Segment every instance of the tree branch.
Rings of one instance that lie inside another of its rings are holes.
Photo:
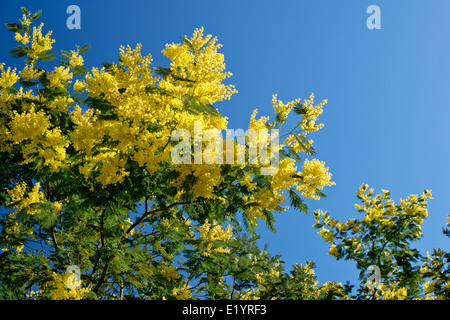
[[[54,227],[52,227],[51,230],[51,236],[54,247],[56,252],[58,252],[59,251],[57,242],[55,236],[54,231]]]
[[[159,212],[164,210],[178,205],[182,205],[196,203],[196,201],[192,202],[176,202],[169,205],[164,208],[165,209],[160,208],[149,211],[144,212],[142,216],[137,219],[135,223],[134,223],[129,227],[125,233],[126,234],[130,233],[133,229],[137,226],[149,215],[153,213]]]
[[[109,269],[109,265],[107,262],[104,267],[99,281],[96,285],[92,291],[97,294],[99,289],[100,289],[101,285],[104,283],[108,269]]]
[[[100,230],[99,228],[100,234],[101,246],[103,247],[105,244],[105,238],[103,234],[104,222],[104,217],[106,210],[107,209],[104,209],[101,214],[100,225]]]

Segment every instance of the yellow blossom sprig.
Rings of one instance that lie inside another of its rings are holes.
[[[84,295],[90,291],[90,288],[71,288],[73,289],[68,288],[67,283],[68,280],[71,275],[72,274],[68,273],[61,275],[57,273],[53,273],[52,277],[52,281],[49,282],[45,288],[46,289],[42,289],[41,288],[42,292],[47,292],[52,300],[79,300],[83,299]]]
[[[303,182],[297,186],[295,189],[301,191],[301,194],[307,198],[314,199],[318,200],[324,194],[320,191],[326,186],[330,186],[335,185],[335,182],[331,181],[331,174],[328,170],[328,167],[325,167],[325,162],[314,159],[310,161],[306,159],[303,164],[302,172],[299,174]]]
[[[162,276],[168,280],[170,282],[178,280],[178,279],[182,277],[180,275],[174,267],[170,266],[169,266],[162,271],[161,272]]]
[[[13,57],[19,58],[25,56],[30,57],[25,61],[31,65],[35,65],[38,58],[45,61],[54,57],[54,54],[51,52],[52,44],[56,41],[51,37],[52,31],[47,32],[47,34],[43,35],[42,30],[44,24],[42,23],[36,27],[30,27],[33,21],[40,17],[42,12],[40,10],[33,14],[22,7],[23,16],[20,24],[16,23],[6,23],[8,30],[15,33],[14,39],[18,42],[22,44],[10,51]]]
[[[16,68],[12,69],[9,66],[5,71],[4,64],[5,63],[0,63],[0,73],[1,71],[0,78],[0,87],[3,88],[9,88],[13,86],[20,78],[17,74],[16,72]]]
[[[275,122],[269,123],[269,117],[263,116],[257,119],[257,108],[253,111],[249,125],[249,129],[259,130],[260,138],[262,133],[267,134],[265,140],[269,141],[272,139],[268,129],[280,129],[282,124],[285,123],[291,110],[302,117],[295,127],[278,138],[285,138],[279,145],[278,150],[273,149],[272,143],[267,149],[271,154],[275,151],[279,152],[280,159],[277,170],[271,176],[270,184],[271,190],[258,188],[254,181],[256,177],[254,170],[246,172],[240,184],[250,191],[259,190],[256,192],[242,198],[245,202],[255,204],[244,210],[244,215],[249,218],[251,224],[257,225],[256,217],[267,221],[270,227],[270,218],[266,213],[272,211],[279,212],[289,209],[281,206],[288,194],[291,201],[291,205],[307,213],[307,207],[295,190],[299,192],[303,197],[317,200],[326,196],[322,191],[324,187],[336,184],[331,181],[331,174],[323,161],[316,159],[302,161],[298,153],[303,152],[309,155],[316,155],[313,145],[313,140],[306,140],[307,134],[321,129],[324,125],[316,123],[318,117],[323,111],[323,106],[327,103],[326,99],[314,107],[314,93],[301,104],[300,99],[285,103],[278,99],[277,95],[273,95],[272,102],[275,114]],[[303,162],[301,171],[297,171],[296,162]],[[247,211],[251,215],[246,215]]]
[[[217,224],[213,225],[209,223],[208,218],[198,229],[200,235],[201,243],[199,244],[199,248],[203,256],[208,256],[212,253],[230,253],[230,248],[223,246],[219,246],[214,243],[217,241],[227,241],[233,238],[232,237],[233,230],[230,225],[224,230],[221,225]]]
[[[193,298],[192,293],[191,294],[192,289],[191,286],[187,285],[183,285],[182,287],[173,289],[173,296],[178,300],[188,300]]]
[[[171,60],[170,74],[169,78],[165,78],[160,83],[161,88],[168,90],[181,97],[185,96],[194,97],[198,100],[210,104],[230,98],[232,94],[237,92],[233,85],[225,85],[221,82],[232,75],[230,72],[224,72],[225,67],[223,54],[216,52],[223,46],[217,43],[217,39],[209,35],[203,36],[204,28],[202,27],[195,30],[191,38],[184,37],[182,44],[168,44],[162,53]],[[190,81],[181,81],[176,79],[186,79]]]
[[[14,209],[18,212],[23,211],[30,215],[35,215],[39,210],[30,206],[30,205],[44,201],[44,193],[40,190],[42,185],[38,182],[34,185],[31,191],[27,192],[27,184],[24,182],[20,182],[11,189],[7,190],[7,192],[10,197],[11,201],[9,202],[9,206]]]

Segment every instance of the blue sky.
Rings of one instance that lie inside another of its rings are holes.
[[[424,239],[415,245],[423,253],[435,247],[450,250],[450,242],[440,232],[450,211],[449,183],[450,131],[448,124],[450,93],[450,42],[448,38],[450,2],[445,0],[422,1],[408,0],[339,1],[333,0],[301,1],[93,1],[3,1],[0,7],[0,21],[17,21],[21,16],[19,6],[24,6],[31,11],[43,10],[44,30],[53,29],[56,50],[72,50],[77,45],[91,44],[91,50],[83,56],[89,69],[105,61],[116,61],[120,45],[143,43],[143,52],[153,54],[155,65],[167,66],[168,60],[160,53],[166,43],[179,42],[180,36],[191,35],[195,28],[203,26],[206,33],[216,36],[222,44],[228,71],[234,74],[227,82],[234,84],[239,92],[230,100],[216,105],[222,114],[229,117],[229,128],[247,128],[251,112],[257,107],[260,115],[274,115],[270,99],[274,93],[285,102],[299,98],[305,99],[314,91],[317,100],[329,99],[320,120],[326,126],[312,136],[319,159],[327,163],[337,185],[324,190],[328,197],[319,201],[307,201],[312,213],[305,215],[291,210],[277,216],[277,233],[273,234],[261,227],[262,243],[269,243],[269,252],[282,254],[288,267],[295,262],[316,261],[319,282],[356,280],[358,273],[351,263],[335,260],[327,254],[327,245],[311,226],[314,222],[313,210],[320,208],[341,221],[360,215],[354,208],[356,190],[364,182],[380,193],[382,188],[391,191],[392,198],[397,201],[411,194],[420,194],[425,188],[433,191],[434,200],[428,201],[429,216],[423,224]],[[16,44],[7,29],[0,26],[0,62],[19,67],[18,62],[9,58],[8,51]],[[81,30],[69,30],[66,26],[67,6],[77,4],[81,10]],[[367,7],[374,4],[381,8],[381,30],[370,30],[366,27]]]

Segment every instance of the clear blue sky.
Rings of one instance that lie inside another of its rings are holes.
[[[422,253],[437,246],[450,251],[450,242],[441,232],[450,211],[449,163],[450,153],[449,105],[450,99],[450,38],[450,2],[446,0],[346,1],[342,0],[292,1],[93,1],[19,1],[2,1],[0,8],[0,21],[16,21],[21,17],[20,4],[32,11],[43,9],[44,28],[54,30],[55,48],[69,50],[89,43],[92,48],[84,57],[88,69],[106,61],[116,61],[120,45],[143,43],[143,52],[153,54],[155,65],[168,65],[161,52],[166,43],[178,42],[180,36],[191,35],[195,28],[204,26],[205,32],[218,37],[228,69],[235,75],[229,80],[239,92],[231,100],[218,105],[222,114],[228,116],[230,128],[246,128],[252,110],[257,107],[261,115],[273,115],[271,96],[275,93],[285,102],[298,98],[307,98],[312,91],[318,100],[329,99],[320,121],[326,126],[313,136],[319,159],[326,161],[337,185],[324,190],[328,198],[317,201],[308,201],[311,213],[306,215],[290,211],[277,216],[277,233],[273,234],[260,227],[263,243],[269,243],[269,252],[282,254],[288,268],[294,262],[316,261],[319,282],[356,280],[357,272],[353,265],[327,256],[327,246],[311,226],[314,222],[312,211],[319,208],[342,220],[359,216],[354,208],[356,190],[364,181],[378,192],[383,188],[390,190],[393,199],[405,198],[410,194],[419,194],[426,188],[432,190],[434,199],[429,202],[429,216],[423,225],[424,239],[416,245]],[[12,65],[19,63],[9,58],[8,52],[15,44],[10,33],[0,26],[0,61]],[[66,28],[67,8],[71,3],[81,7],[81,30],[70,30]],[[366,8],[373,3],[381,8],[381,30],[368,30]]]

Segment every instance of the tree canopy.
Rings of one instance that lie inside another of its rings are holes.
[[[5,23],[19,44],[10,51],[12,57],[23,60],[22,70],[0,64],[0,201],[3,208],[0,223],[0,298],[8,299],[446,299],[450,297],[449,254],[437,248],[425,257],[410,245],[421,238],[421,224],[427,215],[427,199],[432,199],[430,190],[410,197],[396,205],[385,189],[377,196],[364,183],[356,195],[363,202],[355,207],[364,217],[340,222],[321,210],[314,212],[319,233],[330,246],[330,256],[355,262],[362,281],[354,294],[353,285],[330,282],[319,285],[312,260],[296,264],[287,272],[280,255],[273,256],[258,246],[255,226],[262,223],[275,232],[276,215],[291,207],[303,213],[309,212],[304,200],[324,198],[323,188],[334,185],[328,167],[318,159],[310,135],[322,128],[319,118],[327,101],[315,102],[314,95],[285,103],[273,95],[274,120],[267,116],[257,117],[257,110],[250,116],[247,134],[223,140],[218,132],[227,131],[227,120],[213,104],[230,99],[237,90],[225,81],[233,74],[227,71],[217,38],[197,28],[190,37],[181,37],[180,42],[166,45],[162,52],[171,62],[169,66],[153,66],[152,56],[142,54],[142,45],[120,47],[117,62],[105,62],[89,71],[84,65],[83,54],[89,50],[90,45],[55,52],[52,31],[44,31],[44,24],[34,25],[41,12],[32,13],[22,8],[23,18],[18,22]],[[366,286],[369,265],[380,269],[380,285],[372,290]],[[296,126],[287,129],[288,118],[295,120]],[[183,129],[183,137],[173,135]]]

